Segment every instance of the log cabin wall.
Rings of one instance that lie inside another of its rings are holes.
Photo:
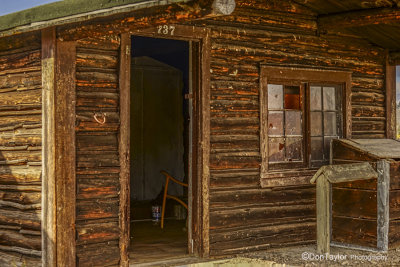
[[[270,248],[315,242],[315,187],[303,183],[310,180],[314,172],[304,173],[277,173],[276,178],[282,177],[282,183],[286,180],[303,180],[302,184],[290,186],[267,188],[260,188],[260,162],[259,79],[260,63],[283,66],[292,66],[308,68],[322,68],[352,71],[352,138],[385,138],[385,130],[384,50],[369,45],[359,39],[345,36],[318,36],[315,14],[298,6],[293,6],[282,1],[241,0],[236,2],[236,9],[233,15],[195,22],[194,25],[210,27],[212,41],[211,61],[211,139],[210,170],[210,255],[232,254]],[[310,179],[302,179],[307,175]]]
[[[42,126],[42,89],[41,66],[41,38],[40,34],[25,34],[17,37],[3,38],[0,42],[0,266],[41,266],[41,194]]]
[[[118,265],[120,260],[119,243],[119,177],[120,167],[118,149],[119,115],[119,96],[118,69],[120,41],[115,35],[101,38],[80,40],[77,42],[76,71],[76,174],[77,199],[76,204],[76,237],[77,265],[82,266],[103,266]]]
[[[259,77],[260,63],[275,65],[346,70],[352,71],[352,138],[384,138],[385,129],[384,51],[353,37],[318,35],[315,13],[280,1],[240,0],[233,15],[188,23],[209,28],[211,32],[211,107],[211,115],[209,227],[210,255],[232,254],[276,247],[315,242],[315,191],[313,186],[302,183],[297,185],[265,188],[260,187],[260,164]],[[117,265],[120,261],[119,238],[119,185],[120,165],[118,152],[119,110],[118,57],[121,43],[117,37],[78,40],[76,47],[76,205],[76,248],[78,265]],[[0,171],[0,192],[2,197],[0,209],[0,260],[19,259],[40,263],[40,215],[41,109],[40,36],[35,35],[16,47],[0,47]],[[305,176],[311,178],[313,172],[293,173],[276,174],[276,178],[296,180]],[[95,36],[105,35],[108,28],[94,25],[91,34]],[[111,29],[126,31],[123,24],[113,23]],[[70,35],[76,37],[76,31],[71,28]],[[160,15],[160,23],[166,23]]]

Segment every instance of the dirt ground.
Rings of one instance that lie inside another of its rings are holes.
[[[382,253],[348,249],[344,248],[331,247],[331,252],[327,259],[327,255],[320,255],[317,253],[315,245],[305,246],[293,247],[281,249],[269,250],[265,252],[261,252],[245,255],[246,258],[258,261],[265,261],[266,265],[273,266],[307,266],[305,267],[314,266],[400,266],[400,248],[388,251],[388,253]],[[268,265],[273,261],[276,265]]]
[[[387,253],[381,253],[341,248],[331,247],[331,252],[329,258],[325,259],[328,255],[319,255],[316,251],[316,245],[311,245],[307,246],[301,246],[278,249],[273,249],[265,251],[242,255],[235,257],[214,260],[210,259],[203,260],[189,257],[188,258],[174,259],[167,261],[162,261],[144,264],[132,265],[138,267],[170,266],[187,267],[288,267],[303,266],[307,267],[316,266],[320,267],[343,266],[361,266],[365,267],[374,266],[400,266],[400,248],[396,250],[391,250]]]

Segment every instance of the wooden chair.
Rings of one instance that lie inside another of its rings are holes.
[[[167,198],[172,199],[176,201],[182,205],[186,208],[186,211],[188,209],[188,205],[183,201],[177,197],[172,195],[168,195],[168,186],[170,181],[174,182],[178,184],[188,188],[188,184],[182,182],[176,179],[166,172],[167,171],[162,170],[161,172],[166,178],[164,191],[161,215],[161,227],[163,230],[164,222],[165,208],[166,204],[166,200]]]

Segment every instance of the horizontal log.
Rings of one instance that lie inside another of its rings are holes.
[[[85,136],[79,135],[76,136],[77,148],[80,151],[91,151],[95,150],[108,151],[117,151],[118,149],[118,143],[117,136],[118,135],[115,134],[111,135],[103,135],[93,136],[89,135]]]
[[[353,74],[352,77],[352,91],[356,88],[361,88],[364,90],[368,89],[379,93],[384,91],[384,80],[381,78],[377,78],[358,76]]]
[[[27,69],[20,69],[7,71],[12,72],[19,71],[23,73],[16,73],[10,74],[4,73],[4,75],[0,75],[0,93],[1,95],[5,93],[10,93],[23,90],[24,91],[37,90],[41,88],[41,76],[40,69],[36,68],[36,70],[31,72],[23,72]]]
[[[261,160],[261,156],[225,156],[211,155],[210,158],[210,166],[209,164],[210,169],[239,169],[252,168],[256,168],[260,167]]]
[[[22,229],[18,231],[21,232],[19,233],[26,235],[41,236],[41,231],[39,231]]]
[[[360,189],[367,190],[376,191],[377,187],[377,179],[370,179],[368,180],[357,181],[342,183],[336,183],[332,185],[332,189],[341,188],[347,189],[345,188],[354,189]]]
[[[366,133],[354,133],[352,134],[352,138],[357,139],[382,139],[386,138],[386,134],[382,133],[370,133],[364,132]]]
[[[94,83],[117,83],[118,79],[117,73],[92,72],[77,72],[76,74],[76,78],[78,82],[83,83],[81,82]]]
[[[248,144],[246,148],[245,147],[233,146],[230,147],[226,146],[227,147],[219,146],[222,144],[214,145],[213,145],[210,151],[212,155],[221,155],[219,156],[226,155],[233,155],[233,153],[237,155],[246,156],[246,155],[251,156],[249,155],[258,156],[259,154],[259,147],[256,147],[258,146],[252,144]]]
[[[326,15],[320,16],[318,19],[318,23],[320,28],[325,31],[332,30],[342,30],[346,28],[350,28],[356,25],[359,27],[364,26],[382,24],[392,24],[398,22],[398,18],[400,17],[400,11],[396,9],[388,8],[378,8],[374,9],[365,9],[353,11],[338,13],[340,14]]]
[[[7,55],[0,56],[0,71],[3,71],[9,69],[13,69],[30,67],[35,66],[40,66],[41,62],[41,55],[40,50],[36,50],[32,51],[28,51],[20,53],[15,54]]]
[[[114,81],[115,82],[102,82],[96,81],[90,82],[86,80],[76,80],[76,85],[80,90],[78,91],[95,91],[90,89],[91,88],[104,88],[104,90],[106,90],[110,88],[118,88],[118,83]],[[86,89],[87,88],[89,89]]]
[[[77,98],[94,98],[96,99],[100,98],[118,100],[119,98],[119,94],[117,93],[99,92],[77,92]]]
[[[77,159],[77,167],[82,168],[86,167],[86,168],[107,167],[117,167],[120,165],[119,158],[114,156],[111,152],[110,154],[112,155],[106,155],[97,159],[94,157],[90,157],[78,156]]]
[[[25,162],[41,162],[42,158],[42,156],[41,151],[10,151],[2,150],[0,153],[0,161],[6,161],[21,160]]]
[[[225,43],[214,43],[212,49],[212,56],[215,63],[216,59],[222,65],[234,65],[247,62],[262,61],[266,61],[272,64],[279,64],[283,65],[292,64],[296,64],[302,66],[318,66],[321,68],[352,69],[355,75],[366,75],[383,77],[383,63],[366,62],[362,62],[359,58],[355,57],[350,59],[334,58],[324,57],[317,54],[313,55],[308,54],[301,58],[295,50],[290,53],[287,52],[277,51],[272,47],[264,48],[249,48],[245,43],[240,45],[228,45]],[[224,80],[230,79],[227,77],[233,77],[242,81],[258,81],[250,76],[232,76],[220,73]],[[211,79],[221,79],[216,76]]]
[[[211,128],[213,129],[217,129],[220,127],[234,128],[235,127],[253,127],[257,125],[258,127],[259,123],[259,118],[257,117],[251,118],[241,118],[233,117],[231,118],[227,117],[225,118],[212,118],[211,121]]]
[[[385,115],[385,107],[381,106],[370,106],[354,104],[353,106],[352,104],[352,116],[359,117],[384,117]]]
[[[76,124],[76,128],[75,128],[77,132],[82,132],[86,131],[93,132],[116,132],[119,130],[120,124],[118,123],[107,123],[101,124],[97,122],[77,122]]]
[[[79,45],[76,49],[77,54],[84,54],[82,55],[88,54],[101,55],[117,57],[119,56],[118,49],[119,49],[119,45],[112,44],[112,48],[106,48],[106,46],[110,46],[110,42],[104,42],[101,47],[101,50],[99,47],[101,46],[95,46],[95,44],[94,43],[92,47],[90,47],[91,45],[90,44],[87,48],[85,45],[79,44]]]
[[[296,202],[300,203],[304,201],[312,202],[315,201],[315,188],[306,188],[301,190],[297,188],[293,189],[285,190],[261,189],[244,189],[240,190],[239,188],[234,190],[212,191],[210,193],[210,208],[213,209],[218,208],[222,208],[241,205],[261,203],[266,206],[269,205],[275,205],[277,206],[287,202]]]
[[[228,142],[245,141],[259,141],[259,136],[255,135],[211,135],[211,143],[216,142]]]
[[[111,85],[113,86],[107,87],[106,87],[103,85],[100,86],[100,87],[83,85],[76,86],[76,91],[79,92],[100,92],[113,93],[117,93],[119,89],[118,88],[118,84],[115,83]]]
[[[213,150],[212,157],[218,159],[226,157],[259,157],[260,155],[259,151],[243,150],[240,149],[236,150],[223,150],[225,151],[217,150]]]
[[[111,242],[77,246],[77,265],[80,266],[118,266],[120,259],[120,250],[117,242],[111,241]]]
[[[263,10],[258,10],[253,8],[246,10],[246,8],[235,9],[235,16],[225,16],[218,18],[218,21],[223,21],[232,24],[239,23],[236,19],[236,16],[240,16],[240,24],[248,24],[248,28],[252,25],[268,25],[270,29],[274,29],[278,31],[291,31],[295,30],[298,32],[305,32],[311,34],[316,31],[317,26],[315,22],[310,17],[306,19],[301,16],[297,16],[294,14],[290,14],[293,16],[285,16],[284,13],[278,12],[270,12]]]
[[[39,237],[33,238],[32,236],[28,237],[25,236],[19,233],[14,231],[2,230],[0,228],[0,245],[7,245],[16,246],[24,248],[31,249],[39,251],[41,250],[41,238]]]
[[[22,110],[2,111],[0,113],[0,117],[17,116],[27,116],[31,115],[42,114],[42,113],[41,109],[34,109],[26,110],[22,109]],[[5,107],[8,108],[8,106]]]
[[[40,90],[31,90],[27,91],[20,92],[20,91],[15,92],[1,93],[0,96],[0,106],[24,105],[35,104],[40,104],[42,100],[42,91]]]
[[[3,190],[10,190],[19,191],[19,190],[23,191],[41,192],[41,186],[37,185],[11,185],[5,184],[7,185],[0,184],[0,191]]]
[[[385,121],[370,121],[367,120],[363,121],[353,121],[352,124],[352,128],[353,132],[359,132],[378,131],[384,131],[386,126],[384,122]]]
[[[93,112],[78,111],[76,115],[76,119],[81,122],[96,122],[96,121],[94,117],[95,113]],[[119,113],[117,112],[105,112],[104,114],[107,123],[119,123]],[[115,96],[115,94],[118,98],[118,94],[112,93],[99,93],[98,91],[98,94],[107,94]]]
[[[39,50],[41,46],[41,38],[40,32],[31,32],[29,33],[21,34],[10,36],[3,38],[0,44],[0,54],[1,56],[5,55],[16,54],[24,52],[29,51]]]
[[[42,168],[38,166],[33,166],[29,167],[25,166],[4,166],[0,165],[0,184],[40,184],[41,180],[41,176]]]
[[[114,222],[97,224],[78,225],[76,231],[77,229],[77,245],[88,244],[94,244],[99,243],[106,242],[119,239],[119,228],[118,221]]]
[[[14,116],[0,117],[0,128],[6,127],[15,124],[41,124],[42,120],[42,116],[40,115],[32,114],[34,115],[24,116]]]
[[[362,104],[371,104],[384,106],[385,97],[383,93],[381,94],[373,92],[353,92],[352,95],[351,99],[353,103]]]
[[[119,210],[119,200],[114,198],[110,199],[103,199],[81,200],[77,201],[76,218],[78,220],[91,220],[105,218],[117,218]]]
[[[257,176],[239,176],[230,178],[226,178],[220,177],[222,178],[212,177],[210,179],[210,186],[213,188],[231,188],[242,187],[246,187],[250,188],[259,187],[260,182],[260,178],[258,174]]]
[[[20,254],[32,256],[41,257],[42,254],[40,250],[29,249],[13,246],[8,246],[0,245],[0,251],[4,251],[15,252]]]
[[[119,183],[119,179],[113,178],[83,179],[78,178],[77,187],[77,199],[86,199],[93,198],[97,199],[102,198],[114,198],[118,197],[120,184]]]
[[[9,201],[1,200],[0,201],[0,208],[6,207],[10,207],[15,208],[21,210],[31,210],[40,209],[41,207],[41,203],[29,204],[21,204]]]
[[[38,230],[40,230],[40,228],[41,216],[40,211],[24,211],[10,210],[2,208],[0,210],[0,224],[6,224],[10,225],[19,226],[23,228]]]
[[[0,128],[0,132],[4,132],[11,131],[15,134],[20,132],[20,130],[24,132],[22,133],[25,133],[26,129],[36,129],[36,130],[40,129],[40,131],[42,127],[41,123],[36,123],[26,122],[25,124],[20,122],[11,122],[9,123],[3,124]]]
[[[254,226],[250,228],[244,229],[238,229],[226,231],[214,230],[210,232],[210,244],[213,245],[217,243],[222,246],[229,246],[228,242],[232,244],[236,241],[238,246],[242,242],[246,242],[246,240],[253,239],[253,240],[262,239],[274,239],[278,236],[284,236],[288,234],[293,234],[297,233],[299,234],[304,231],[310,232],[310,239],[313,240],[312,234],[315,234],[315,228],[316,226],[315,221],[298,222],[294,221],[277,225],[263,226]]]
[[[20,226],[8,225],[4,225],[0,224],[0,229],[15,230],[20,231],[21,227]]]
[[[216,229],[236,227],[244,225],[249,225],[251,224],[271,222],[275,220],[275,218],[287,218],[287,220],[296,220],[296,218],[309,218],[315,216],[315,204],[309,204],[307,205],[296,205],[276,207],[268,207],[246,208],[237,209],[226,211],[210,212],[210,229]]]
[[[111,69],[115,69],[117,68],[118,58],[116,55],[112,55],[98,54],[97,55],[96,50],[89,50],[83,51],[85,50],[80,49],[77,54],[76,59],[76,64],[77,68],[92,68]]]
[[[6,146],[10,145],[15,146],[21,146],[26,145],[41,146],[42,142],[42,136],[37,134],[32,134],[34,135],[28,134],[4,134],[0,133],[0,146]]]
[[[277,248],[283,248],[292,247],[296,246],[299,247],[307,245],[315,244],[315,235],[311,233],[306,231],[293,234],[285,235],[277,235],[273,237],[268,238],[268,240],[261,240],[255,244],[250,244],[246,246],[242,246],[240,242],[233,246],[224,248],[220,247],[220,244],[216,244],[210,248],[210,256],[227,255],[234,255],[254,252],[259,251],[264,251],[268,249]]]
[[[27,115],[32,114],[41,114],[37,111],[40,110],[41,110],[41,104],[19,104],[17,105],[11,105],[1,106],[0,109],[0,116],[8,116],[14,114],[14,113],[18,115],[25,114]],[[19,111],[21,112],[16,112]]]
[[[245,140],[241,140],[229,141],[229,136],[227,139],[223,138],[213,138],[217,136],[218,135],[212,135],[213,142],[211,144],[211,152],[213,153],[219,151],[250,151],[248,150],[255,151],[259,151],[260,147],[260,144],[258,140],[253,140],[249,141]],[[226,137],[228,135],[219,135],[222,137]],[[243,135],[236,135],[239,136],[245,136]],[[216,139],[219,141],[214,141]],[[222,140],[225,139],[225,141]]]
[[[276,3],[272,2],[265,2],[257,0],[249,0],[245,1],[236,1],[236,8],[238,9],[247,8],[251,8],[269,12],[280,12],[289,13],[290,15],[310,18],[310,16],[315,16],[315,13],[308,8],[304,6],[296,4],[295,2],[289,3],[285,2],[281,2],[277,5]],[[217,19],[219,18],[214,18]]]
[[[93,37],[87,37],[80,39],[77,40],[77,49],[78,53],[82,49],[91,49],[97,53],[101,52],[102,51],[115,51],[115,52],[119,49],[120,41],[118,35],[109,35],[104,34],[104,35]]]
[[[265,29],[260,29],[256,27],[250,27],[238,29],[237,27],[227,25],[224,27],[213,28],[211,32],[211,37],[214,42],[223,42],[237,44],[235,43],[246,42],[252,47],[265,47],[267,43],[268,46],[284,52],[302,51],[305,54],[317,54],[325,57],[344,58],[354,58],[357,53],[364,54],[361,60],[376,61],[380,61],[381,52],[377,50],[371,51],[370,46],[366,42],[359,39],[332,35],[328,35],[320,36],[314,35],[294,34],[293,32],[273,31]]]
[[[78,177],[80,177],[84,176],[96,178],[97,177],[107,177],[111,176],[114,177],[114,175],[119,174],[120,170],[120,168],[110,167],[101,167],[92,169],[84,168],[77,168],[77,173]]]
[[[213,93],[211,97],[213,97],[215,93],[216,94],[225,95],[223,94],[232,95],[236,95],[237,97],[244,96],[258,96],[259,94],[259,89],[258,82],[246,82],[242,81],[232,80],[232,82],[228,84],[223,81],[215,80],[210,82],[211,90]]]
[[[118,107],[118,100],[114,99],[104,98],[99,97],[99,98],[87,98],[78,97],[76,101],[77,108],[82,109],[79,107],[90,107],[89,111],[90,110],[96,112],[100,110],[104,110],[104,108],[114,108]]]
[[[21,257],[21,254],[12,254],[8,252],[4,252],[0,250],[0,265],[3,266],[24,266],[41,267],[42,265],[41,258],[35,257],[31,257],[25,256]]]
[[[253,102],[247,101],[237,101],[217,100],[212,100],[210,104],[211,104],[211,112],[226,112],[224,113],[233,112],[255,112],[259,111],[259,106],[258,101],[251,101]]]

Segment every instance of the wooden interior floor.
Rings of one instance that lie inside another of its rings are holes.
[[[187,246],[187,241],[186,220],[177,220],[172,219],[164,221],[164,229],[162,229],[159,224],[155,225],[152,221],[136,222],[131,222],[131,232],[130,261],[131,263],[136,264],[170,259],[184,257],[188,255]]]

